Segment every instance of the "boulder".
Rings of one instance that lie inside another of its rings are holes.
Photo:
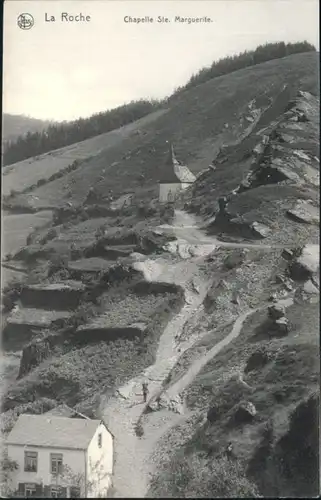
[[[290,269],[290,274],[292,279],[299,281],[306,281],[312,278],[314,274],[318,273],[319,267],[319,245],[306,245],[302,250],[301,254],[296,261],[291,264]]]
[[[253,403],[249,402],[244,402],[246,403],[241,403],[237,408],[234,414],[234,419],[235,423],[239,424],[243,424],[252,422],[255,417],[257,413],[256,409]]]
[[[308,281],[304,283],[303,290],[306,294],[310,295],[314,295],[319,294],[319,290],[311,280],[308,280]]]
[[[268,310],[268,314],[271,319],[275,321],[285,316],[285,307],[279,304],[275,304],[271,306],[269,306]]]
[[[282,258],[288,261],[290,261],[294,258],[294,254],[292,250],[288,249],[284,249],[281,254]]]
[[[278,336],[284,336],[288,334],[289,332],[289,322],[287,318],[283,317],[278,319],[274,322],[273,332]]]
[[[268,237],[271,232],[271,229],[268,227],[262,224],[257,222],[253,222],[250,227],[252,231],[254,236],[260,238],[264,238]]]
[[[303,200],[299,200],[294,206],[294,207],[287,211],[287,215],[292,219],[298,222],[309,224],[319,224],[320,221],[319,210],[315,207],[308,203]]]

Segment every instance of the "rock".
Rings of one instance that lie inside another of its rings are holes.
[[[162,395],[160,395],[148,403],[148,407],[150,411],[158,411],[162,409],[166,409],[172,411],[176,413],[183,414],[184,412],[184,402],[183,397],[179,394],[172,398],[171,398],[165,393]]]
[[[292,209],[288,210],[287,213],[288,216],[298,222],[309,224],[319,224],[320,220],[319,214],[319,210],[315,207],[308,203],[303,200],[299,200]]]
[[[287,291],[292,291],[293,289],[292,282],[291,284],[290,280],[285,277],[281,275],[276,275],[275,280],[276,283],[281,284],[282,284]]]
[[[283,336],[288,334],[289,332],[289,323],[287,318],[283,317],[278,319],[274,322],[273,329],[274,333],[278,334],[276,335],[279,336]]]
[[[304,283],[303,290],[306,294],[310,295],[314,295],[319,294],[319,289],[315,286],[311,280],[308,280],[308,281]]]
[[[18,378],[19,379],[31,371],[35,367],[39,365],[43,360],[49,357],[51,353],[50,344],[46,340],[39,339],[30,343],[24,347],[22,354],[19,371]]]
[[[255,237],[264,238],[266,238],[271,233],[271,229],[264,225],[257,222],[253,222],[250,227]]]
[[[306,245],[302,250],[301,254],[294,263],[293,262],[290,268],[290,274],[292,279],[299,281],[306,281],[310,279],[314,274],[318,272],[319,268],[319,245]]]
[[[234,415],[234,420],[237,424],[250,423],[255,417],[257,413],[256,409],[253,403],[249,402],[244,402],[246,403],[241,403],[237,408]]]
[[[253,353],[248,359],[244,372],[247,373],[254,370],[259,369],[266,365],[270,360],[269,356],[267,352],[263,350],[258,350]]]
[[[283,259],[290,261],[294,258],[294,254],[292,250],[288,249],[285,249],[283,250],[281,255]]]
[[[306,245],[302,250],[302,252],[300,256],[297,261],[299,264],[303,266],[312,273],[316,273],[318,271],[319,267],[319,245]]]
[[[273,305],[268,307],[268,314],[271,319],[275,321],[285,316],[285,307],[279,304],[275,304]]]

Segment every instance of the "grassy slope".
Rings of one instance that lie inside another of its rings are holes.
[[[93,158],[109,148],[123,141],[126,137],[130,136],[142,126],[147,124],[158,117],[163,111],[158,111],[147,116],[138,121],[111,132],[99,135],[90,139],[55,150],[33,158],[29,158],[20,162],[4,167],[2,172],[4,177],[3,190],[3,195],[9,195],[11,190],[18,192],[37,183],[41,179],[47,179],[54,174],[66,168],[75,160],[80,161],[87,160],[92,161]]]
[[[166,140],[174,142],[178,158],[185,162],[196,173],[206,168],[215,156],[221,143],[235,140],[243,130],[240,120],[245,111],[250,100],[257,98],[260,105],[266,107],[269,103],[269,98],[278,95],[284,83],[290,83],[303,89],[317,92],[317,53],[305,53],[291,56],[238,71],[223,77],[216,78],[179,96],[170,106],[169,110],[149,121],[147,116],[141,121],[131,125],[131,132],[125,135],[117,143],[97,154],[97,145],[95,151],[88,150],[87,155],[94,156],[83,163],[76,171],[37,189],[32,193],[40,199],[32,201],[36,207],[58,206],[64,203],[64,197],[67,190],[71,189],[73,196],[67,200],[74,202],[82,202],[88,192],[89,186],[93,186],[105,196],[111,188],[116,194],[126,191],[140,191],[142,196],[151,196],[156,193],[157,183],[161,166],[164,161],[167,148]],[[139,179],[140,173],[146,177],[144,187]],[[70,153],[70,161],[77,158],[77,154]],[[229,123],[229,129],[225,128],[225,123]]]

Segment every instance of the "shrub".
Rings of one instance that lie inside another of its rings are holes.
[[[2,302],[4,309],[5,313],[11,310],[19,298],[22,290],[22,284],[18,281],[13,281],[7,286],[3,289],[2,296]]]
[[[43,245],[52,240],[58,236],[58,232],[56,228],[50,228],[46,235],[40,240],[40,244],[42,244]]]

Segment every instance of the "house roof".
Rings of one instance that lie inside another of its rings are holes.
[[[181,165],[179,161],[176,159],[174,151],[172,144],[166,161],[161,171],[159,182],[162,183],[193,183],[196,178],[189,169],[185,166]]]
[[[78,418],[58,417],[50,415],[37,415],[21,414],[7,439],[7,444],[25,445],[47,447],[52,447],[70,449],[87,449],[88,446],[98,426],[102,422],[99,420],[95,420]]]

